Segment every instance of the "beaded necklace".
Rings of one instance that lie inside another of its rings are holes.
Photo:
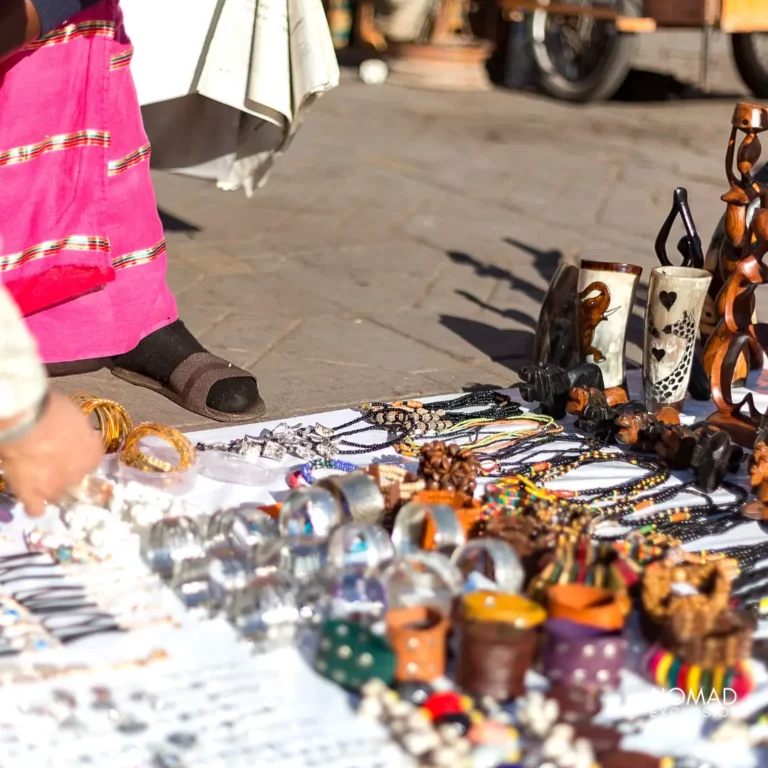
[[[764,541],[756,545],[742,545],[723,550],[702,550],[691,554],[704,559],[733,559],[738,563],[739,575],[749,573],[753,570],[755,565],[768,557],[768,541]]]
[[[508,396],[494,391],[477,391],[451,400],[426,403],[415,401],[398,401],[394,403],[374,402],[362,404],[359,409],[361,416],[333,429],[333,438],[338,441],[337,445],[348,447],[338,451],[342,455],[360,454],[374,452],[397,445],[413,435],[431,432],[441,432],[470,420],[503,421],[522,414],[522,408]],[[380,444],[368,445],[346,440],[349,436],[382,429],[388,432],[394,432],[395,436]],[[364,422],[373,422],[354,430],[349,428]],[[468,408],[476,409],[469,414],[461,411]],[[480,412],[476,411],[480,408],[485,408]]]
[[[470,419],[440,432],[441,437],[445,439],[449,438],[465,449],[475,453],[482,462],[496,462],[496,457],[509,447],[517,445],[543,434],[558,434],[564,429],[548,416],[537,414],[521,414],[520,416],[494,421],[487,419]],[[421,439],[415,436],[410,436],[394,446],[398,454],[408,457],[417,457],[421,448],[428,438]],[[511,431],[499,431],[499,427],[523,427]],[[524,425],[531,425],[527,429]],[[465,440],[469,442],[458,442]]]

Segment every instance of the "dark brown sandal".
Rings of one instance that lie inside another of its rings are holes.
[[[167,386],[147,376],[118,367],[111,368],[112,374],[128,383],[158,392],[176,404],[185,409],[215,421],[233,423],[241,423],[255,421],[264,415],[266,407],[260,396],[253,408],[241,413],[229,413],[210,408],[207,404],[207,397],[212,387],[219,381],[236,378],[250,378],[256,380],[251,373],[235,366],[207,351],[200,351],[192,354],[178,365],[171,375]]]

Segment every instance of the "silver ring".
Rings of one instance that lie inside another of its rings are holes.
[[[279,517],[279,532],[281,536],[314,536],[320,538],[326,538],[334,527],[342,522],[340,508],[336,498],[329,490],[314,485],[293,490],[287,496],[280,510]]]
[[[209,549],[209,557],[208,578],[213,599],[216,605],[228,611],[228,601],[233,594],[246,588],[249,581],[254,576],[254,569],[242,553],[234,552],[226,547]]]
[[[228,617],[244,637],[255,642],[265,650],[292,642],[296,635],[300,621],[296,582],[287,574],[275,569],[258,570],[246,588],[233,594],[228,607]]]
[[[236,551],[249,551],[268,540],[275,539],[280,535],[277,522],[259,507],[251,504],[244,504],[238,507],[218,511],[210,519],[207,530],[207,537],[209,546],[225,545]]]
[[[385,513],[385,499],[379,487],[373,478],[365,472],[361,471],[340,475],[332,476],[319,481],[315,485],[330,491],[339,499],[346,519],[369,524],[376,524],[381,522]]]
[[[421,551],[407,554],[396,559],[382,570],[381,577],[387,591],[387,603],[390,608],[426,605],[434,606],[447,615],[451,609],[453,600],[461,591],[463,582],[460,570],[442,553]]]
[[[213,595],[209,578],[210,557],[206,552],[199,557],[185,558],[175,562],[170,584],[187,609],[205,608],[211,605],[213,601]]]
[[[382,618],[387,608],[387,592],[385,584],[379,576],[373,575],[369,569],[356,565],[351,565],[336,571],[328,586],[329,603],[328,608],[328,617],[337,620],[354,621],[358,623],[370,623]]]
[[[430,504],[418,502],[410,502],[402,507],[396,518],[392,535],[392,539],[396,552],[401,555],[420,550],[426,521],[431,518],[435,528],[435,550],[447,555],[465,543],[466,537],[455,510],[447,504]]]
[[[145,552],[148,561],[152,568],[163,577],[167,578],[173,575],[176,563],[186,559],[203,557],[205,553],[202,536],[197,523],[190,517],[167,517],[153,524],[149,532]]]
[[[485,555],[490,557],[494,575],[494,580],[500,592],[511,594],[521,594],[525,578],[525,572],[521,562],[515,550],[507,543],[498,539],[483,539],[472,540],[454,552],[451,558],[452,563],[461,571],[463,578],[476,569],[473,565],[466,570],[462,567],[469,561],[469,564],[479,556]]]
[[[395,552],[392,541],[386,531],[381,526],[355,522],[340,525],[333,530],[328,540],[327,564],[331,569],[340,570],[348,566],[363,566],[369,569],[375,569],[395,558]]]
[[[282,538],[267,542],[256,550],[254,558],[254,563],[257,568],[272,568],[290,574],[299,584],[305,584],[317,578],[326,569],[328,548],[326,540],[310,536],[300,537]]]

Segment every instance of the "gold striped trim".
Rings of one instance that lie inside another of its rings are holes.
[[[33,50],[61,43],[66,43],[79,38],[102,37],[114,37],[115,23],[103,21],[88,21],[76,24],[70,24],[53,31],[26,45],[23,50]]]
[[[39,143],[17,147],[0,153],[0,167],[32,161],[47,153],[82,147],[110,147],[110,133],[92,130],[85,130],[75,133],[52,136]]]
[[[115,270],[119,270],[148,263],[165,254],[167,249],[165,240],[164,239],[151,248],[126,254],[112,260],[112,265]]]
[[[70,250],[108,253],[110,249],[109,239],[105,238],[78,235],[74,235],[60,240],[45,242],[31,247],[19,253],[4,256],[0,256],[0,273],[20,267],[27,263],[38,259],[55,255],[64,250]]]
[[[123,53],[112,57],[110,63],[110,71],[115,71],[130,66],[134,53],[134,49],[132,48]]]
[[[119,160],[109,162],[108,167],[108,177],[116,176],[137,165],[150,159],[151,153],[151,145],[147,144],[123,158]]]

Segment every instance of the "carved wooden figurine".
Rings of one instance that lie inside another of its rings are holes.
[[[725,333],[725,291],[728,282],[741,263],[749,254],[755,240],[755,234],[751,228],[756,210],[768,208],[768,189],[751,175],[760,157],[761,147],[758,135],[768,129],[768,110],[760,106],[740,101],[735,108],[726,160],[726,174],[731,189],[721,198],[728,204],[723,224],[723,235],[716,253],[710,248],[705,267],[714,273],[709,293],[710,301],[703,312],[701,325],[702,335],[707,341],[704,359],[704,367],[711,380],[713,373],[714,357]],[[763,357],[757,348],[742,351],[733,367],[734,380],[739,384],[743,383],[749,370],[761,367]],[[741,315],[748,315],[750,327],[755,315],[754,296],[749,295],[742,300]],[[739,132],[746,134],[737,151]],[[734,160],[739,174],[734,170]]]
[[[526,402],[539,402],[538,412],[560,419],[566,415],[566,408],[571,390],[575,388],[595,388],[602,391],[604,387],[602,373],[598,365],[587,363],[565,369],[551,363],[550,364],[524,367],[520,372],[521,383],[519,387],[521,398]]]
[[[720,319],[705,348],[704,365],[710,376],[713,399],[719,411],[708,418],[709,422],[727,431],[736,442],[745,447],[752,447],[762,415],[757,409],[750,393],[739,402],[734,402],[732,390],[734,384],[746,376],[748,362],[754,367],[762,367],[763,352],[754,327],[755,289],[768,281],[768,270],[762,261],[768,249],[768,196],[765,188],[752,179],[751,170],[759,157],[760,145],[757,134],[768,129],[768,109],[740,102],[736,108],[733,119],[733,129],[728,152],[730,191],[725,197],[728,207],[725,225],[729,243],[741,249],[738,261],[723,257],[720,262],[720,272],[725,281],[717,297],[716,308]],[[736,181],[732,168],[738,130],[746,134],[736,157],[742,180]],[[753,203],[757,205],[748,221],[747,210]]]

